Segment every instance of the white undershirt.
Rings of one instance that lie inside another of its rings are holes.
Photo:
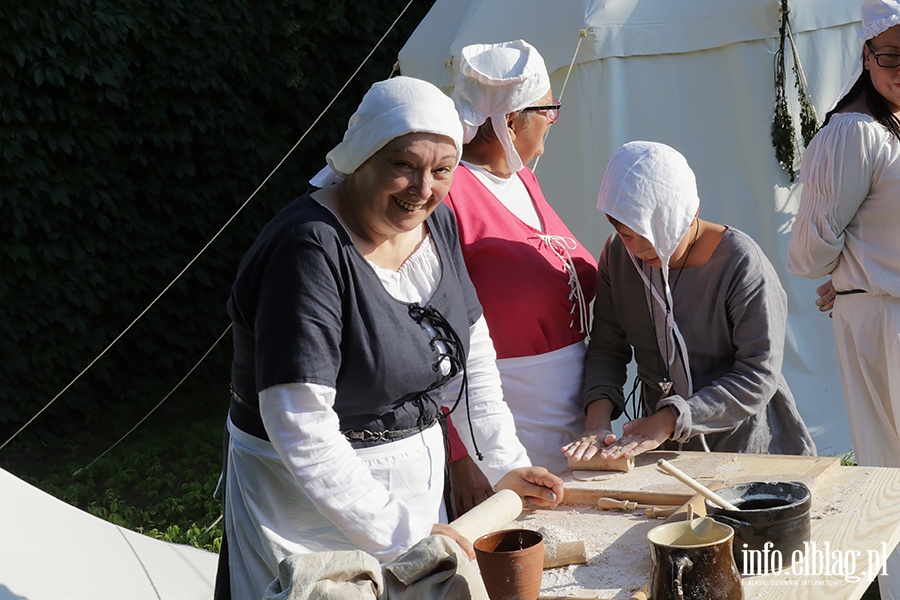
[[[501,178],[476,165],[463,161],[462,162],[509,211],[526,224],[539,231],[543,231],[543,225],[537,212],[533,201],[521,178],[514,174],[508,178]]]

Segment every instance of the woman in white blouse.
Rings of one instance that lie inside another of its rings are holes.
[[[789,244],[788,271],[811,279],[831,274],[831,283],[819,288],[821,310],[833,309],[833,326],[844,395],[856,457],[861,465],[900,467],[900,3],[896,0],[866,0],[862,6],[861,61],[836,104],[806,151],[801,168],[802,200]],[[892,559],[888,564],[889,578],[880,578],[883,598],[900,598],[900,561]]]

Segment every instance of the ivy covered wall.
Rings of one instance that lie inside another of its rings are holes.
[[[348,1],[163,0],[47,0],[33,3],[10,3],[0,14],[0,390],[0,434],[15,431],[91,362],[172,280],[225,223],[297,141],[405,6],[406,0],[363,3]],[[400,47],[433,2],[417,0],[335,105],[235,222],[103,358],[28,429],[62,434],[99,410],[114,410],[123,403],[152,406],[189,370],[229,324],[224,306],[238,261],[264,222],[282,206],[306,189],[306,181],[323,165],[324,155],[340,138],[349,116],[370,84],[388,76]],[[210,356],[196,376],[222,383],[224,412],[230,356],[230,336]]]

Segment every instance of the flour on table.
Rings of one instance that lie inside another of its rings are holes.
[[[549,597],[579,597],[629,600],[632,594],[645,584],[650,566],[649,546],[645,533],[661,522],[625,512],[601,511],[589,506],[564,505],[551,510],[541,509],[524,511],[517,521],[518,526],[540,531],[545,537],[545,544],[583,540],[588,558],[587,563],[544,569],[541,595]]]
[[[563,527],[552,525],[541,525],[537,527],[529,527],[529,529],[533,529],[542,534],[545,542],[545,546],[565,542],[579,541],[581,539],[574,533]]]

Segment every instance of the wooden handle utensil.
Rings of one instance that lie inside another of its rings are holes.
[[[597,508],[604,510],[629,510],[656,508],[667,508],[672,505],[667,505],[660,503],[650,504],[640,503],[635,501],[615,499],[613,498],[602,497],[597,499]]]
[[[717,505],[725,509],[733,511],[739,511],[740,509],[698,482],[694,479],[664,459],[660,459],[657,464],[662,470],[677,479]]]
[[[682,507],[676,506],[652,506],[646,508],[644,516],[650,518],[668,518]]]

